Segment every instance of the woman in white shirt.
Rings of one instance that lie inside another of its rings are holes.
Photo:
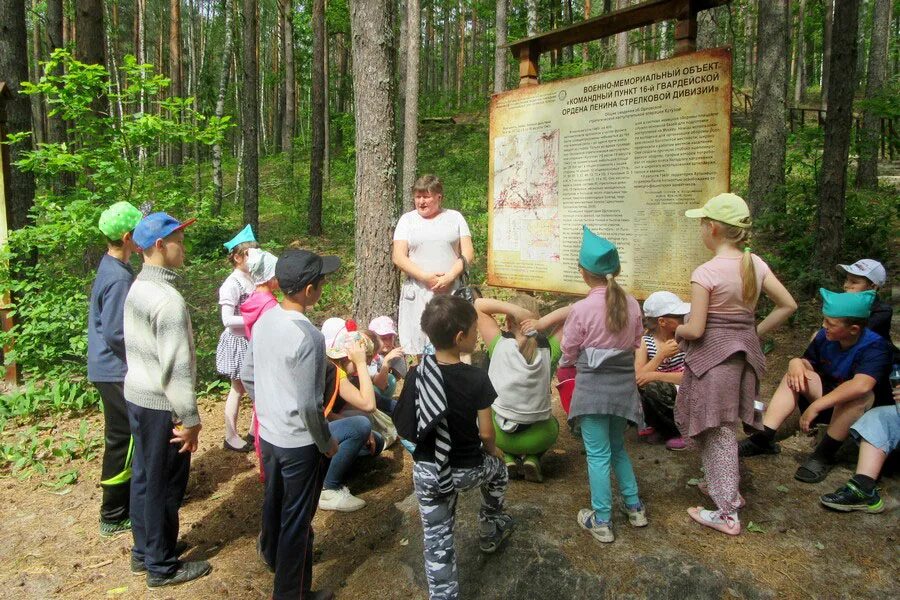
[[[428,338],[421,329],[420,320],[425,306],[434,294],[452,293],[459,286],[458,279],[475,257],[470,230],[464,218],[458,211],[442,208],[443,190],[441,181],[435,175],[423,175],[417,180],[412,189],[415,209],[401,216],[394,233],[392,257],[394,264],[406,274],[407,278],[402,285],[399,303],[399,336],[401,346],[407,354],[423,355],[429,343]]]

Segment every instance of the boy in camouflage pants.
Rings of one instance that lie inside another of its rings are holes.
[[[417,442],[414,454],[413,481],[423,525],[425,569],[431,600],[454,600],[460,596],[453,533],[458,492],[481,487],[482,503],[479,514],[481,551],[494,553],[513,529],[513,519],[504,512],[504,498],[508,482],[508,476],[502,453],[494,444],[494,430],[490,407],[497,396],[486,372],[460,361],[460,353],[472,353],[477,339],[477,314],[471,305],[457,296],[437,296],[425,307],[421,326],[437,350],[434,356],[426,355],[418,366],[411,370],[404,385],[394,416],[400,435]]]

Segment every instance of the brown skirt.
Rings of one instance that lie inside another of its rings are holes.
[[[754,401],[758,398],[759,384],[755,371],[747,362],[743,353],[733,355],[720,364],[710,369],[701,377],[694,375],[687,364],[677,395],[674,412],[676,424],[682,436],[693,437],[710,428],[731,424],[736,424],[741,421],[754,428],[761,429],[761,416],[754,411]]]

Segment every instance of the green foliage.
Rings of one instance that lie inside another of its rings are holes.
[[[65,379],[55,380],[49,380],[38,384],[31,382],[22,387],[0,396],[0,419],[5,420],[11,418],[32,418],[37,415],[67,411],[80,412],[92,407],[100,406],[99,396],[93,387],[80,380],[69,380]]]
[[[52,425],[34,425],[17,432],[12,443],[0,442],[0,468],[21,479],[26,479],[36,475],[47,474],[49,466],[67,464],[74,460],[94,460],[99,456],[103,443],[101,435],[91,429],[90,425],[86,420],[81,420],[77,431],[63,433],[60,437]],[[52,488],[59,489],[76,481],[78,477],[78,469],[70,469],[58,475],[54,482],[47,484]]]
[[[9,255],[0,270],[0,286],[13,292],[16,327],[0,335],[0,342],[15,347],[5,358],[16,361],[27,376],[36,375],[58,381],[85,373],[87,302],[94,267],[105,249],[105,241],[96,226],[101,210],[116,201],[127,200],[136,205],[149,201],[157,211],[177,206],[179,217],[195,212],[175,179],[152,166],[167,143],[192,143],[211,144],[220,139],[230,125],[227,117],[220,119],[193,113],[191,98],[165,97],[169,80],[154,72],[152,65],[141,65],[131,56],[125,56],[120,79],[127,84],[117,93],[104,66],[79,63],[65,49],[56,49],[44,67],[44,74],[36,84],[22,83],[25,93],[45,97],[52,117],[60,117],[67,122],[69,143],[41,143],[16,164],[19,169],[33,173],[41,187],[30,214],[32,224],[10,234]],[[34,390],[22,394],[37,401],[48,396],[50,408],[81,408],[95,401],[94,395],[81,384],[58,395],[62,383],[46,392]],[[220,222],[206,220],[204,227],[213,238]],[[64,178],[70,178],[71,184],[63,185]]]

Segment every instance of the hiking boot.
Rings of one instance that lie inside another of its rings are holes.
[[[813,454],[804,464],[799,467],[795,473],[794,477],[799,481],[812,484],[821,482],[826,478],[833,464],[825,459]]]
[[[133,575],[141,575],[147,572],[146,566],[143,560],[137,560],[132,552],[130,555],[130,570]],[[177,541],[175,548],[175,553],[177,557],[180,557],[189,547],[187,543],[183,541]]]
[[[536,456],[527,456],[524,460],[522,466],[525,480],[532,482],[542,482],[544,481],[540,464],[540,459]]]
[[[665,445],[668,450],[675,451],[681,451],[685,449],[687,445],[685,440],[681,437],[676,437],[670,439],[666,441]]]
[[[318,509],[345,512],[352,512],[361,509],[366,505],[366,501],[352,495],[347,487],[344,486],[336,490],[322,490],[318,506]]]
[[[169,576],[158,576],[148,572],[147,579],[147,587],[151,589],[161,587],[178,585],[186,583],[207,575],[211,572],[211,565],[206,561],[202,561],[180,562],[178,568],[175,573]]]
[[[648,521],[645,512],[645,508],[642,502],[639,502],[636,506],[622,505],[622,510],[627,516],[630,524],[635,527],[643,527],[648,525]]]
[[[578,514],[578,522],[580,527],[590,532],[593,537],[599,541],[605,543],[612,543],[615,539],[612,527],[611,521],[604,521],[597,519],[595,511],[588,509],[581,509]]]
[[[522,472],[516,457],[510,454],[504,453],[504,460],[507,470],[509,479],[522,479]]]
[[[842,512],[849,512],[859,510],[872,514],[883,513],[885,506],[876,488],[869,495],[860,488],[851,480],[833,493],[822,495],[819,500],[824,506]]]
[[[502,543],[513,531],[515,523],[511,516],[504,514],[498,517],[493,521],[487,521],[482,524],[482,532],[480,536],[480,550],[485,553],[495,553]],[[485,533],[486,528],[489,532]]]
[[[760,455],[775,455],[780,453],[780,446],[776,443],[773,442],[766,445],[760,445],[753,441],[752,437],[748,437],[738,443],[738,455],[742,458]]]
[[[126,519],[114,522],[107,522],[100,519],[99,526],[99,533],[101,537],[111,538],[130,531],[132,527],[130,519]]]

